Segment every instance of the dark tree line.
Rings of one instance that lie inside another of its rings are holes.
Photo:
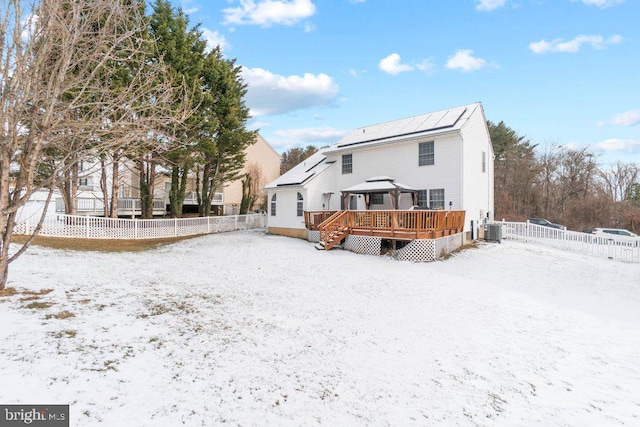
[[[495,154],[495,219],[523,220],[529,217],[540,217],[566,225],[569,229],[582,230],[598,227],[625,228],[635,232],[640,231],[640,169],[637,164],[619,162],[611,166],[599,165],[597,156],[587,148],[571,149],[557,145],[547,145],[540,150],[524,136],[518,134],[503,122],[496,124],[489,121],[488,125]]]

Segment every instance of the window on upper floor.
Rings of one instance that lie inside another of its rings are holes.
[[[302,194],[298,192],[297,195],[297,216],[299,217],[303,216],[303,206],[304,200]]]
[[[276,216],[276,194],[273,194],[271,200],[270,209],[271,213],[271,216]]]
[[[342,174],[351,174],[353,171],[353,165],[352,154],[345,154],[347,155],[342,155]]]
[[[429,141],[427,142],[423,142],[419,143],[419,166],[430,165],[434,165],[435,161],[434,145],[434,141]]]

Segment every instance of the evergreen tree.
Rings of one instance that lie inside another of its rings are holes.
[[[206,56],[203,70],[202,81],[204,92],[198,112],[205,118],[200,127],[198,146],[200,169],[198,176],[198,192],[199,212],[200,216],[208,216],[211,211],[211,203],[215,191],[221,187],[223,183],[233,181],[239,178],[240,171],[245,164],[245,149],[256,141],[257,131],[248,131],[245,126],[249,116],[249,110],[244,103],[247,88],[241,77],[241,68],[235,64],[235,60],[224,59],[218,46]]]
[[[156,43],[157,54],[170,68],[171,79],[175,86],[184,85],[190,95],[192,114],[182,127],[172,129],[172,133],[175,138],[165,157],[167,166],[171,170],[170,209],[172,216],[178,217],[182,215],[183,206],[188,182],[188,177],[194,168],[195,152],[202,124],[216,119],[207,115],[199,106],[203,96],[200,81],[203,71],[206,43],[203,39],[197,27],[189,28],[189,18],[181,9],[174,9],[168,0],[156,0],[152,7],[153,12],[150,18],[150,32]]]

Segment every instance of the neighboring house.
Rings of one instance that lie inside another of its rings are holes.
[[[415,205],[424,208],[465,212],[464,231],[469,231],[471,220],[477,224],[486,218],[492,219],[494,202],[493,185],[494,177],[493,150],[482,106],[477,103],[356,129],[337,143],[313,155],[265,187],[268,193],[268,232],[308,239],[308,230],[314,230],[306,220],[305,212],[328,211],[324,218],[337,210],[376,211],[405,210]]]
[[[281,160],[280,156],[268,143],[263,137],[257,135],[256,142],[248,147],[245,151],[246,157],[245,166],[240,173],[242,177],[247,173],[251,175],[254,181],[254,188],[261,192],[266,183],[270,182],[277,178],[280,174],[280,166]],[[242,178],[241,178],[225,185],[222,190],[224,196],[225,214],[233,214],[238,213],[242,199]],[[264,203],[265,198],[260,195],[257,200],[256,204],[252,207],[254,211],[261,211],[266,210]]]
[[[104,200],[103,193],[100,187],[101,171],[99,162],[83,162],[80,168],[77,204],[77,215],[104,216]],[[121,162],[119,169],[118,198],[118,216],[131,216],[140,215],[140,194],[137,169],[132,162]],[[250,169],[261,171],[261,179],[265,182],[275,179],[279,175],[280,157],[266,141],[258,134],[255,144],[250,145],[245,151],[246,155],[245,167],[241,173],[245,173]],[[241,181],[237,180],[226,185],[215,193],[212,202],[212,214],[232,214],[237,213],[242,197],[242,188]],[[153,207],[153,214],[158,217],[167,213],[169,204],[169,193],[171,186],[171,177],[159,169],[156,174]],[[187,184],[187,192],[184,204],[184,211],[188,213],[197,213],[197,199],[195,189],[195,178],[189,177]],[[22,215],[33,216],[37,212],[42,210],[46,196],[46,192],[40,191],[30,199],[29,210]],[[65,213],[64,203],[60,195],[56,192],[51,203],[57,213]],[[111,168],[109,166],[107,178],[109,189],[111,185]]]

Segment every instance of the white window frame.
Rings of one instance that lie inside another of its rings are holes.
[[[296,215],[299,217],[303,216],[304,206],[304,199],[301,193],[299,191],[297,194],[297,210]]]
[[[343,155],[342,156],[342,174],[349,174],[353,173],[353,158],[352,154],[345,154]]]
[[[429,189],[429,206],[433,209],[445,209],[445,190],[442,188],[438,189]]]
[[[435,164],[435,141],[427,141],[425,142],[420,142],[418,145],[418,154],[419,166],[427,166]]]
[[[276,216],[276,210],[277,194],[274,193],[271,198],[270,213],[271,216]]]

